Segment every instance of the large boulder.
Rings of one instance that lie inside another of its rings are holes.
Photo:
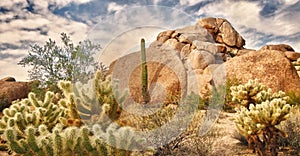
[[[12,101],[19,99],[26,98],[28,94],[30,91],[29,83],[27,82],[16,82],[14,78],[11,77],[7,77],[0,80],[0,100],[2,101],[1,104],[1,109],[2,109],[9,106],[10,105]]]
[[[235,57],[224,63],[226,70],[227,78],[232,79],[236,78],[242,81],[242,83],[246,83],[250,79],[258,79],[262,83],[269,87],[274,91],[279,91],[279,90],[287,92],[292,91],[300,91],[300,80],[295,69],[292,64],[285,56],[281,51],[272,50],[264,49],[266,50],[261,50],[254,52],[249,52],[241,56]]]

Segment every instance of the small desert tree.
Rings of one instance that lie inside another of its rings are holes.
[[[54,41],[50,39],[46,42],[44,46],[41,46],[37,44],[31,45],[28,56],[24,57],[18,64],[24,66],[29,66],[33,68],[27,72],[29,72],[29,78],[32,80],[39,80],[43,86],[51,84],[56,84],[59,80],[63,80],[72,81],[77,80],[82,81],[90,78],[96,70],[103,66],[94,61],[93,55],[94,55],[96,51],[100,49],[100,46],[92,43],[91,41],[87,40],[81,42],[77,45],[73,44],[70,38],[67,34],[63,33],[61,35],[62,46],[60,46]]]

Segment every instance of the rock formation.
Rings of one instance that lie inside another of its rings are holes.
[[[258,50],[248,49],[244,49],[245,41],[243,38],[232,26],[226,19],[209,17],[200,20],[194,25],[174,30],[163,31],[157,36],[157,40],[152,43],[147,50],[147,56],[150,60],[148,64],[149,80],[150,82],[149,87],[154,83],[159,83],[162,87],[164,94],[174,96],[174,94],[183,93],[188,90],[193,90],[197,89],[200,96],[205,97],[209,95],[213,85],[217,79],[221,80],[226,73],[227,79],[231,79],[235,78],[245,82],[251,79],[257,78],[264,84],[276,91],[282,90],[287,92],[290,91],[298,91],[300,88],[300,80],[294,65],[300,72],[300,53],[295,52],[291,46],[285,44],[273,45],[267,45]],[[128,77],[129,89],[134,98],[138,99],[140,90],[140,64],[139,53],[134,53],[122,57],[112,63],[109,70],[118,77]],[[186,77],[177,71],[183,72],[179,64],[183,64]],[[124,75],[121,70],[130,72]],[[157,94],[162,95],[161,89]],[[169,63],[178,61],[177,64]]]
[[[27,82],[16,82],[16,80],[12,77],[8,77],[0,80],[0,101],[2,101],[1,104],[1,109],[2,109],[9,106],[10,105],[12,101],[19,99],[26,98],[30,90],[29,83]]]

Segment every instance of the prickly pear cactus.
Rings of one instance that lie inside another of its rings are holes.
[[[243,85],[235,86],[231,87],[231,93],[233,97],[233,101],[241,103],[241,107],[236,108],[236,114],[234,120],[238,132],[247,138],[249,147],[253,149],[257,154],[262,155],[277,155],[279,148],[277,142],[278,135],[285,136],[287,135],[282,131],[275,127],[288,118],[291,108],[291,106],[285,101],[289,98],[285,96],[284,92],[280,92],[272,94],[272,90],[261,84],[257,80],[250,80],[247,84]]]

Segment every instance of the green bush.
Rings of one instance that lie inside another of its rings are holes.
[[[92,43],[91,41],[87,40],[78,43],[78,45],[74,45],[69,37],[65,33],[61,33],[62,46],[60,46],[54,41],[50,39],[46,42],[44,46],[41,46],[37,44],[31,45],[27,56],[22,59],[18,64],[24,66],[28,66],[32,68],[32,69],[28,71],[30,80],[39,80],[42,86],[44,87],[50,84],[51,85],[56,84],[59,80],[76,81],[80,81],[85,82],[92,77],[96,70],[101,70],[106,68],[103,65],[96,62],[93,57],[95,55],[96,51],[100,49],[100,46]]]

